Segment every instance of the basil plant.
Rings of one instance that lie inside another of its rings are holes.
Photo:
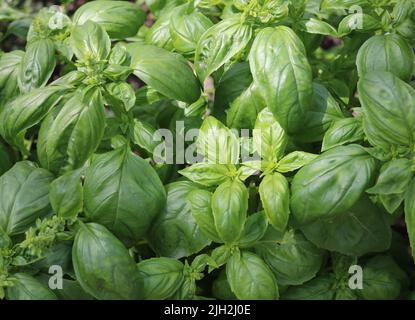
[[[87,1],[81,5],[64,0],[51,7],[34,6],[31,1],[10,1],[0,4],[0,299],[15,300],[162,300],[216,299],[221,300],[372,300],[415,299],[414,265],[415,249],[415,0],[187,0]]]

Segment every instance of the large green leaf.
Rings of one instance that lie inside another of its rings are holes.
[[[51,205],[55,214],[61,217],[68,219],[75,218],[79,212],[81,212],[83,205],[83,189],[81,181],[81,170],[76,171],[68,172],[55,180],[51,183],[49,197]]]
[[[28,43],[24,57],[20,64],[20,72],[18,81],[21,92],[30,92],[32,89],[41,87],[45,85],[51,76],[55,68],[56,59],[55,58],[55,47],[53,41],[49,39],[38,39],[29,43]]]
[[[195,67],[200,80],[203,82],[206,78],[230,60],[247,46],[251,38],[253,31],[251,25],[242,21],[242,17],[239,15],[235,15],[235,16],[225,19],[214,25],[205,32],[200,39],[195,54]]]
[[[281,233],[272,228],[268,228],[268,230],[264,237],[255,245],[255,252],[264,260],[274,273],[279,284],[284,285],[300,285],[314,278],[319,271],[322,265],[324,256],[324,251],[318,248],[304,237],[302,233],[293,229],[288,230],[284,233]]]
[[[260,155],[263,160],[268,161],[276,161],[281,159],[285,153],[288,142],[288,137],[284,130],[280,125],[275,119],[269,109],[265,107],[258,115],[257,119],[255,123],[255,130],[253,133],[253,146],[255,151]]]
[[[154,251],[161,256],[170,257],[179,259],[197,253],[210,243],[210,240],[202,233],[190,211],[190,206],[186,198],[192,191],[197,189],[196,185],[190,182],[174,182],[166,186],[167,192],[167,202],[163,211],[158,215],[151,228],[148,234],[150,244]]]
[[[226,112],[230,105],[245,91],[251,86],[252,82],[252,77],[250,71],[249,62],[240,62],[234,64],[227,70],[224,73],[217,84],[215,86],[215,99],[212,114],[214,116],[221,121],[225,122],[227,116]]]
[[[46,286],[41,282],[32,276],[26,273],[19,273],[12,275],[15,280],[13,287],[8,287],[6,291],[6,298],[9,300],[58,300],[57,296]]]
[[[212,195],[209,191],[203,190],[193,190],[188,194],[187,198],[190,208],[192,214],[202,232],[210,239],[218,243],[222,243],[223,241],[220,237],[216,229],[214,217],[212,211],[211,205]]]
[[[143,283],[143,293],[144,299],[153,300],[161,300],[169,298],[180,288],[184,280],[183,271],[185,266],[180,261],[169,258],[162,257],[158,258],[154,258],[145,260],[139,263],[137,266],[140,278]]]
[[[42,166],[55,173],[76,169],[82,167],[89,158],[97,149],[104,135],[105,121],[105,111],[102,96],[97,90],[93,95],[88,95],[88,97],[82,97],[81,93],[77,93],[60,108],[52,110],[43,122],[39,133],[38,144],[38,156]]]
[[[214,218],[216,229],[220,237],[227,243],[232,243],[238,240],[242,233],[246,220],[248,205],[248,191],[244,184],[238,180],[228,181],[223,183],[217,188],[212,197],[212,211]]]
[[[114,235],[101,225],[92,223],[82,225],[76,235],[72,251],[72,259],[76,277],[84,290],[99,300],[134,300],[142,298],[143,294],[143,283],[139,277],[139,273],[135,263],[128,251],[124,246]]]
[[[103,27],[98,24],[88,20],[84,24],[80,25],[75,25],[72,30],[71,34],[70,41],[71,48],[78,59],[89,63],[93,61],[98,62],[107,59],[110,53],[111,47],[111,42],[109,37]]]
[[[186,4],[173,10],[169,25],[169,28],[173,46],[178,51],[184,53],[193,53],[196,49],[199,40],[202,36],[213,24],[211,20],[202,13],[194,10],[192,5]]]
[[[415,89],[392,74],[387,72],[370,72],[361,78],[358,85],[359,93],[359,98],[362,104],[363,110],[363,124],[366,135],[370,143],[374,146],[378,146],[388,151],[394,146],[413,147],[415,136],[415,108],[413,107],[415,103]]]
[[[308,282],[301,286],[294,286],[289,288],[281,297],[285,300],[332,300],[336,294],[336,290],[333,286],[335,279],[333,275],[322,275]]]
[[[292,189],[291,208],[294,216],[298,223],[303,224],[308,224],[320,218],[334,216],[347,210],[353,206],[371,184],[373,180],[376,168],[376,162],[360,145],[348,145],[334,148],[322,154],[309,164],[302,168],[295,176],[292,183]]]
[[[346,255],[361,256],[368,253],[375,252],[380,252],[388,249],[391,242],[391,231],[386,213],[381,209],[374,205],[367,197],[364,197],[351,208],[335,216],[324,219],[320,219],[315,222],[301,228],[307,239],[314,243],[318,247],[332,251],[335,251]]]
[[[134,154],[126,147],[122,147],[113,151],[96,156],[86,172],[84,186],[84,198],[85,214],[90,221],[102,224],[108,228],[127,245],[132,245],[144,237],[154,219],[165,206],[166,197],[164,188],[156,172],[145,160]]]
[[[276,229],[282,232],[286,229],[288,222],[290,211],[289,204],[290,206],[290,193],[288,181],[284,176],[279,173],[273,173],[264,177],[259,186],[259,191],[263,207],[269,222]]]
[[[266,103],[262,97],[257,86],[253,83],[237,98],[231,103],[227,115],[227,125],[232,128],[239,129],[253,129],[255,125],[255,122],[259,113],[266,107]]]
[[[88,21],[92,21],[97,23],[103,27],[111,38],[116,39],[122,39],[136,35],[140,26],[145,22],[145,15],[138,5],[125,1],[114,1],[102,0],[100,1],[91,1],[81,6],[75,13],[73,20],[76,25],[82,25]]]
[[[357,57],[357,66],[360,77],[368,73],[376,71],[385,71],[393,73],[396,76],[405,81],[409,81],[412,75],[413,63],[415,56],[412,48],[405,39],[397,34],[375,35],[365,42],[359,50]]]
[[[317,82],[313,82],[313,97],[311,105],[311,109],[307,112],[306,119],[301,131],[296,133],[296,138],[303,142],[317,142],[322,141],[325,133],[335,121],[342,119],[344,116],[338,103],[324,85]]]
[[[256,84],[276,119],[287,132],[291,134],[300,130],[305,122],[305,118],[308,111],[311,107],[312,95],[313,91],[312,84],[312,74],[303,43],[293,30],[284,26],[280,26],[275,28],[266,28],[260,31],[256,37],[251,50],[249,58],[252,75]]]
[[[34,89],[26,94],[19,96],[9,104],[7,106],[0,114],[0,133],[6,141],[14,147],[18,147],[22,152],[26,152],[26,148],[24,144],[24,137],[27,130],[40,122],[48,113],[52,107],[56,105],[68,89],[67,87],[59,86],[49,86],[45,88]]]
[[[241,300],[275,300],[279,298],[279,293],[277,283],[273,274],[269,268],[261,258],[254,254],[249,252],[241,252],[233,255],[229,260],[226,266],[226,273],[232,292]]]
[[[1,106],[8,100],[14,97],[19,93],[18,80],[21,61],[22,61],[24,56],[24,52],[19,50],[15,50],[1,55],[0,60],[0,112],[2,108]]]
[[[27,161],[23,161],[15,164],[10,170],[0,177],[0,230],[9,235],[14,235],[24,233],[37,219],[46,215],[51,212],[48,195],[49,191],[49,186],[54,176],[46,170],[37,168],[34,163]]]
[[[139,44],[132,44],[127,47],[131,57],[131,66],[134,70],[134,74],[148,85],[167,97],[173,99],[189,103],[192,103],[198,100],[200,96],[200,86],[191,68],[186,60],[180,55],[154,46]]]
[[[363,289],[358,291],[358,293],[364,300],[393,300],[399,298],[402,289],[408,285],[408,278],[404,271],[400,269],[400,268],[390,256],[384,255],[380,255],[372,258],[367,262],[363,268]]]

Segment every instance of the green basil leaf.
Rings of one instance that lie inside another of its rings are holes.
[[[395,76],[391,73],[383,72],[371,72],[363,76],[360,80],[358,85],[359,91],[359,98],[362,104],[363,110],[363,124],[366,135],[370,143],[374,146],[378,146],[388,151],[392,145],[409,147],[413,146],[415,137],[415,110],[413,106],[415,102],[415,89]]]
[[[30,92],[18,97],[7,106],[0,115],[0,132],[4,139],[11,145],[19,148],[22,152],[26,152],[26,148],[24,144],[24,137],[27,130],[40,122],[47,114],[59,101],[67,89],[67,88],[60,86],[51,86],[43,88],[35,89]]]
[[[152,222],[164,207],[166,199],[165,190],[156,172],[145,160],[135,155],[125,146],[119,149],[96,156],[86,172],[84,187],[84,196],[85,214],[90,221],[100,223],[107,227],[126,244],[131,245],[142,239],[148,230]]]
[[[191,104],[184,107],[184,116],[189,118],[196,117],[202,117],[206,114],[208,107],[208,99],[207,95],[201,95],[199,99],[195,102]]]
[[[381,209],[377,207],[367,198],[363,197],[351,208],[342,213],[326,219],[321,219],[311,224],[301,228],[306,237],[318,247],[332,251],[335,251],[346,255],[361,256],[368,253],[385,251],[389,248],[391,240],[391,231],[386,214]]]
[[[213,241],[219,243],[223,243],[216,229],[215,224],[214,218],[211,207],[211,203],[212,195],[210,192],[203,190],[194,190],[188,194],[187,198],[186,198],[189,203],[191,212],[199,227],[206,236]]]
[[[195,272],[201,273],[204,272],[205,269],[208,264],[212,262],[212,258],[207,254],[201,254],[197,256],[196,256],[189,267]]]
[[[214,25],[205,32],[200,39],[195,54],[195,67],[200,80],[203,82],[210,75],[226,63],[243,50],[245,49],[251,39],[253,32],[251,25],[242,21],[241,16],[237,15],[233,17],[225,19]]]
[[[99,300],[136,300],[142,298],[143,294],[143,283],[140,278],[135,262],[123,244],[110,232],[104,226],[94,223],[90,223],[81,226],[75,237],[72,253],[72,260],[76,278],[79,282],[84,290]]]
[[[193,191],[197,189],[197,185],[184,181],[172,183],[166,186],[167,194],[167,200],[165,208],[160,213],[154,221],[148,235],[149,243],[152,248],[158,255],[168,257],[179,259],[185,257],[187,257],[199,252],[211,242],[198,226],[197,221],[192,215],[191,211],[191,207],[187,200],[188,195]]]
[[[249,252],[240,252],[242,253],[232,255],[226,266],[226,274],[232,291],[239,300],[275,300],[279,298],[279,295],[277,283],[271,271],[261,258],[254,254]]]
[[[339,287],[336,292],[335,296],[335,300],[357,300],[358,298],[358,297],[355,292],[355,290],[351,289],[348,287]]]
[[[82,210],[83,206],[83,188],[81,182],[81,170],[76,170],[78,171],[69,172],[55,180],[51,183],[50,188],[49,197],[52,208],[55,214],[66,219],[74,219],[77,215]]]
[[[162,137],[156,133],[156,129],[149,124],[138,120],[134,118],[133,138],[133,142],[150,153],[153,153],[156,147],[162,143]]]
[[[197,163],[179,171],[179,173],[194,182],[208,187],[217,186],[226,181],[231,179],[233,174],[234,176],[237,170],[234,165],[214,164],[201,163]]]
[[[111,98],[111,102],[112,102],[120,106],[122,110],[129,111],[135,106],[136,99],[135,92],[131,85],[127,83],[123,82],[114,82],[107,85],[106,88]]]
[[[99,91],[94,91],[87,99],[83,98],[80,92],[76,93],[63,105],[61,109],[56,109],[48,115],[42,124],[39,134],[38,156],[42,166],[53,172],[63,172],[76,169],[82,167],[98,147],[104,134],[105,122],[105,111],[101,95]]]
[[[319,218],[333,216],[349,209],[358,201],[373,180],[376,168],[376,161],[366,152],[364,148],[358,145],[348,145],[334,148],[322,154],[312,162],[301,169],[294,178],[292,184],[292,189],[291,208],[294,216],[300,224],[307,224],[312,222]]]
[[[302,233],[293,229],[289,229],[285,233],[281,233],[269,227],[265,235],[255,246],[255,251],[267,264],[273,272],[279,285],[300,285],[314,278],[319,271],[322,265],[324,257],[324,251],[318,248],[304,237]]]
[[[56,236],[56,242],[50,246],[45,248],[42,253],[42,259],[37,261],[32,265],[34,268],[48,272],[50,267],[54,265],[59,265],[62,269],[63,273],[72,273],[72,241],[66,241],[59,239],[60,235],[59,233],[54,236]],[[62,219],[56,219],[57,222],[62,226]],[[55,293],[59,296],[56,289]],[[52,217],[52,221],[54,220]],[[49,281],[45,282],[48,283]],[[72,237],[72,235],[69,236]]]
[[[357,257],[352,256],[348,256],[333,252],[332,251],[331,256],[333,271],[337,278],[339,279],[343,277],[347,274],[349,269],[351,265],[356,265],[358,261]]]
[[[322,275],[306,283],[301,286],[293,286],[288,288],[288,290],[281,296],[285,300],[333,300],[336,293],[336,291],[333,287],[334,282],[335,284],[335,279],[333,275]]]
[[[259,212],[251,215],[247,218],[245,226],[243,232],[239,241],[238,242],[238,246],[242,248],[245,247],[250,247],[254,245],[258,241],[262,238],[267,230],[268,225],[267,221],[267,217],[265,216],[264,212]]]
[[[254,149],[259,155],[260,153],[262,159],[266,161],[270,161],[279,160],[285,154],[285,150],[288,142],[288,137],[278,122],[277,122],[268,108],[264,108],[258,115],[255,125],[255,130],[253,134],[253,139]]]
[[[266,176],[259,185],[259,192],[264,210],[270,224],[276,229],[282,232],[286,229],[290,213],[289,203],[290,205],[290,192],[287,179],[282,175],[278,173],[274,173]]]
[[[208,264],[209,264],[209,273],[213,272],[212,271],[221,267],[227,263],[232,254],[230,247],[226,245],[222,245],[222,246],[216,248],[212,251],[211,255],[211,259]]]
[[[217,188],[212,197],[212,211],[217,232],[222,240],[226,243],[233,243],[239,240],[244,228],[247,216],[248,202],[248,191],[244,184],[237,180],[229,181],[223,183]]]
[[[93,21],[103,27],[108,34],[113,39],[122,39],[136,35],[139,29],[144,23],[145,19],[145,15],[138,5],[136,4],[125,1],[114,1],[102,0],[100,1],[95,1],[89,2],[81,6],[74,14],[73,21],[76,25],[82,25],[89,21]]]
[[[403,202],[405,198],[405,193],[398,193],[396,194],[382,194],[378,195],[378,197],[381,203],[384,207],[388,213],[392,215],[396,213],[400,206]]]
[[[4,36],[6,37],[12,35],[13,35],[22,39],[26,39],[28,32],[30,27],[33,22],[32,18],[26,17],[28,18],[24,18],[17,20],[13,21],[8,25],[6,34]]]
[[[111,41],[108,35],[103,27],[98,24],[88,20],[81,25],[75,25],[72,29],[70,40],[70,44],[73,51],[75,55],[79,60],[86,61],[92,61],[96,62],[107,59],[110,53],[111,47]]]
[[[238,129],[253,129],[255,125],[258,114],[267,106],[261,95],[258,88],[255,84],[251,84],[241,95],[230,104],[230,107],[227,113],[227,126]]]
[[[393,300],[398,298],[402,289],[402,280],[407,283],[408,279],[406,275],[396,264],[391,257],[383,255],[381,256],[375,256],[368,261],[363,268],[363,289],[358,291],[358,293],[364,300]]]
[[[356,62],[360,78],[361,77],[371,72],[380,71],[390,72],[399,78],[405,81],[409,81],[412,75],[413,67],[413,62],[415,58],[415,55],[412,48],[404,38],[396,34],[389,34],[383,35],[374,36],[364,43],[359,50]]]
[[[134,70],[134,74],[150,86],[169,98],[189,103],[192,103],[198,100],[200,96],[200,86],[191,68],[186,60],[181,55],[169,52],[163,49],[152,46],[139,44],[132,44],[127,47],[131,55],[131,66]]]
[[[125,44],[126,43],[118,42],[113,47],[110,54],[108,62],[111,65],[116,65],[123,66],[128,63],[128,53]]]
[[[62,279],[63,284],[62,285],[62,290],[56,290],[56,294],[59,298],[61,300],[93,300],[94,298],[83,290],[79,283],[76,281],[70,280],[63,278],[65,279]],[[50,280],[49,279],[50,275],[46,276],[46,279]]]
[[[19,92],[18,80],[19,76],[20,69],[20,65],[24,57],[24,52],[19,50],[15,50],[4,54],[0,56],[0,111],[2,110],[2,106],[9,100],[16,96]]]
[[[185,4],[173,10],[169,26],[170,33],[173,45],[176,50],[183,53],[193,53],[196,49],[199,40],[202,36],[213,24],[211,20],[203,14],[195,10],[191,11],[189,9],[189,5]],[[192,10],[191,5],[190,8]]]
[[[62,280],[62,289],[53,290],[53,293],[61,300],[93,300],[94,297],[85,292],[80,285],[78,281],[74,280],[71,280],[64,278]],[[51,276],[50,274],[43,273],[36,275],[36,279],[40,281],[48,287]],[[71,256],[71,250],[72,246],[69,246],[69,253]],[[46,270],[50,267],[48,266]]]
[[[107,78],[114,82],[123,81],[127,80],[128,77],[133,71],[130,67],[116,64],[109,64],[105,70],[103,70],[102,74]],[[107,85],[107,87],[111,88],[109,90],[110,92],[114,90],[115,88],[115,91],[119,90],[119,94],[124,95],[127,91],[128,87],[132,87],[130,85],[124,82],[119,82],[121,83],[115,83],[115,87],[112,83]],[[131,100],[131,97],[127,98]],[[125,98],[121,99],[125,101]],[[120,87],[121,85],[121,88],[117,88]]]
[[[152,13],[157,17],[167,14],[172,11],[172,9],[186,2],[184,1],[186,0],[147,0],[146,3],[149,7]]]
[[[252,78],[250,70],[249,63],[245,62],[238,62],[240,63],[235,63],[223,74],[215,88],[215,99],[213,107],[212,115],[224,123],[227,116],[227,110],[232,103],[243,93],[249,89],[252,83]],[[255,100],[255,104],[257,104],[259,100]]]
[[[301,141],[306,143],[313,142],[318,142],[322,141],[325,133],[335,121],[342,119],[344,116],[338,103],[324,85],[314,82],[313,83],[313,92],[314,90],[311,109],[307,112],[306,119],[301,132],[296,133],[295,137]]]
[[[203,155],[204,161],[210,164],[235,164],[239,160],[240,150],[240,142],[236,134],[225,126],[215,118],[212,116],[208,116],[203,122],[200,128],[196,143],[198,154]]]
[[[12,275],[15,280],[13,287],[8,287],[6,291],[6,298],[9,300],[57,300],[57,296],[46,286],[42,284],[39,280],[28,274],[24,273],[17,273]]]
[[[297,170],[310,163],[315,159],[319,156],[318,155],[300,151],[295,151],[287,155],[282,159],[279,162],[277,167],[277,171],[280,172],[284,173],[291,172]]]
[[[312,75],[311,68],[307,59],[305,49],[303,44],[299,37],[289,28],[284,26],[280,26],[275,28],[265,28],[258,33],[252,46],[249,58],[250,66],[254,81],[260,90],[268,106],[281,126],[290,134],[300,130],[305,122],[305,118],[311,106],[312,96]]]
[[[322,150],[323,152],[335,147],[347,144],[364,140],[364,131],[361,123],[358,119],[354,118],[347,118],[335,121],[326,133],[325,133],[323,141]]]
[[[64,86],[70,86],[72,90],[73,89],[81,85],[83,80],[87,77],[86,76],[83,72],[76,70],[75,71],[71,71],[59,78],[54,81],[49,85],[54,86],[59,86],[57,85]]]
[[[242,181],[245,181],[250,177],[254,175],[259,174],[260,165],[259,164],[259,168],[255,168],[243,165],[238,169],[237,174],[238,178]]]
[[[194,278],[190,276],[185,276],[184,282],[178,290],[170,299],[175,300],[194,300],[196,299],[196,295],[197,287],[196,282]]]
[[[49,186],[53,178],[52,174],[45,170],[38,168],[32,162],[24,161],[15,164],[10,170],[0,177],[0,230],[11,236],[23,233],[39,218],[43,217],[51,212],[48,196],[49,190]]]
[[[389,162],[383,165],[380,172],[377,182],[375,186],[367,190],[368,193],[373,194],[383,194],[388,195],[393,194],[397,194],[405,192],[414,174],[411,170],[412,164],[411,160],[405,159],[397,159]]]
[[[324,21],[318,20],[314,18],[310,18],[310,19],[304,22],[305,30],[307,33],[316,34],[326,35],[330,36],[337,37],[337,30],[332,26],[328,23]]]
[[[24,57],[20,64],[20,69],[18,82],[21,92],[29,92],[33,89],[45,86],[54,71],[56,62],[55,55],[55,47],[53,41],[49,39],[40,39],[28,43]]]
[[[162,257],[160,258],[155,258],[144,260],[137,265],[139,276],[144,285],[143,292],[144,299],[151,300],[162,300],[170,298],[182,286],[184,279],[183,272],[184,266],[180,261],[169,258]]]
[[[172,37],[170,33],[170,26],[172,22],[171,18],[172,12],[170,11],[164,15],[158,18],[156,21],[146,33],[145,38],[145,42],[150,45],[153,45],[170,51],[174,50]]]
[[[343,18],[338,27],[338,35],[341,37],[348,35],[354,31],[359,32],[367,32],[379,30],[382,26],[379,20],[368,14],[362,13],[354,13],[356,14],[351,14]]]
[[[409,16],[395,27],[397,32],[413,44],[415,39],[414,35],[415,27],[415,20],[413,17],[413,9],[412,11],[412,15],[410,16]],[[412,6],[411,2],[406,3],[410,6]]]

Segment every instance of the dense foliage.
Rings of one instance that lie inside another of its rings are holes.
[[[415,249],[415,91],[414,86],[415,0],[212,0],[90,1],[78,6],[77,1],[62,1],[59,7],[42,6],[36,1],[0,1],[0,289],[0,298],[16,299],[415,299],[414,255]],[[362,286],[351,287],[352,268],[362,269]],[[63,283],[55,289],[60,269]],[[196,128],[198,134],[186,138]],[[247,137],[238,132],[248,129]]]

